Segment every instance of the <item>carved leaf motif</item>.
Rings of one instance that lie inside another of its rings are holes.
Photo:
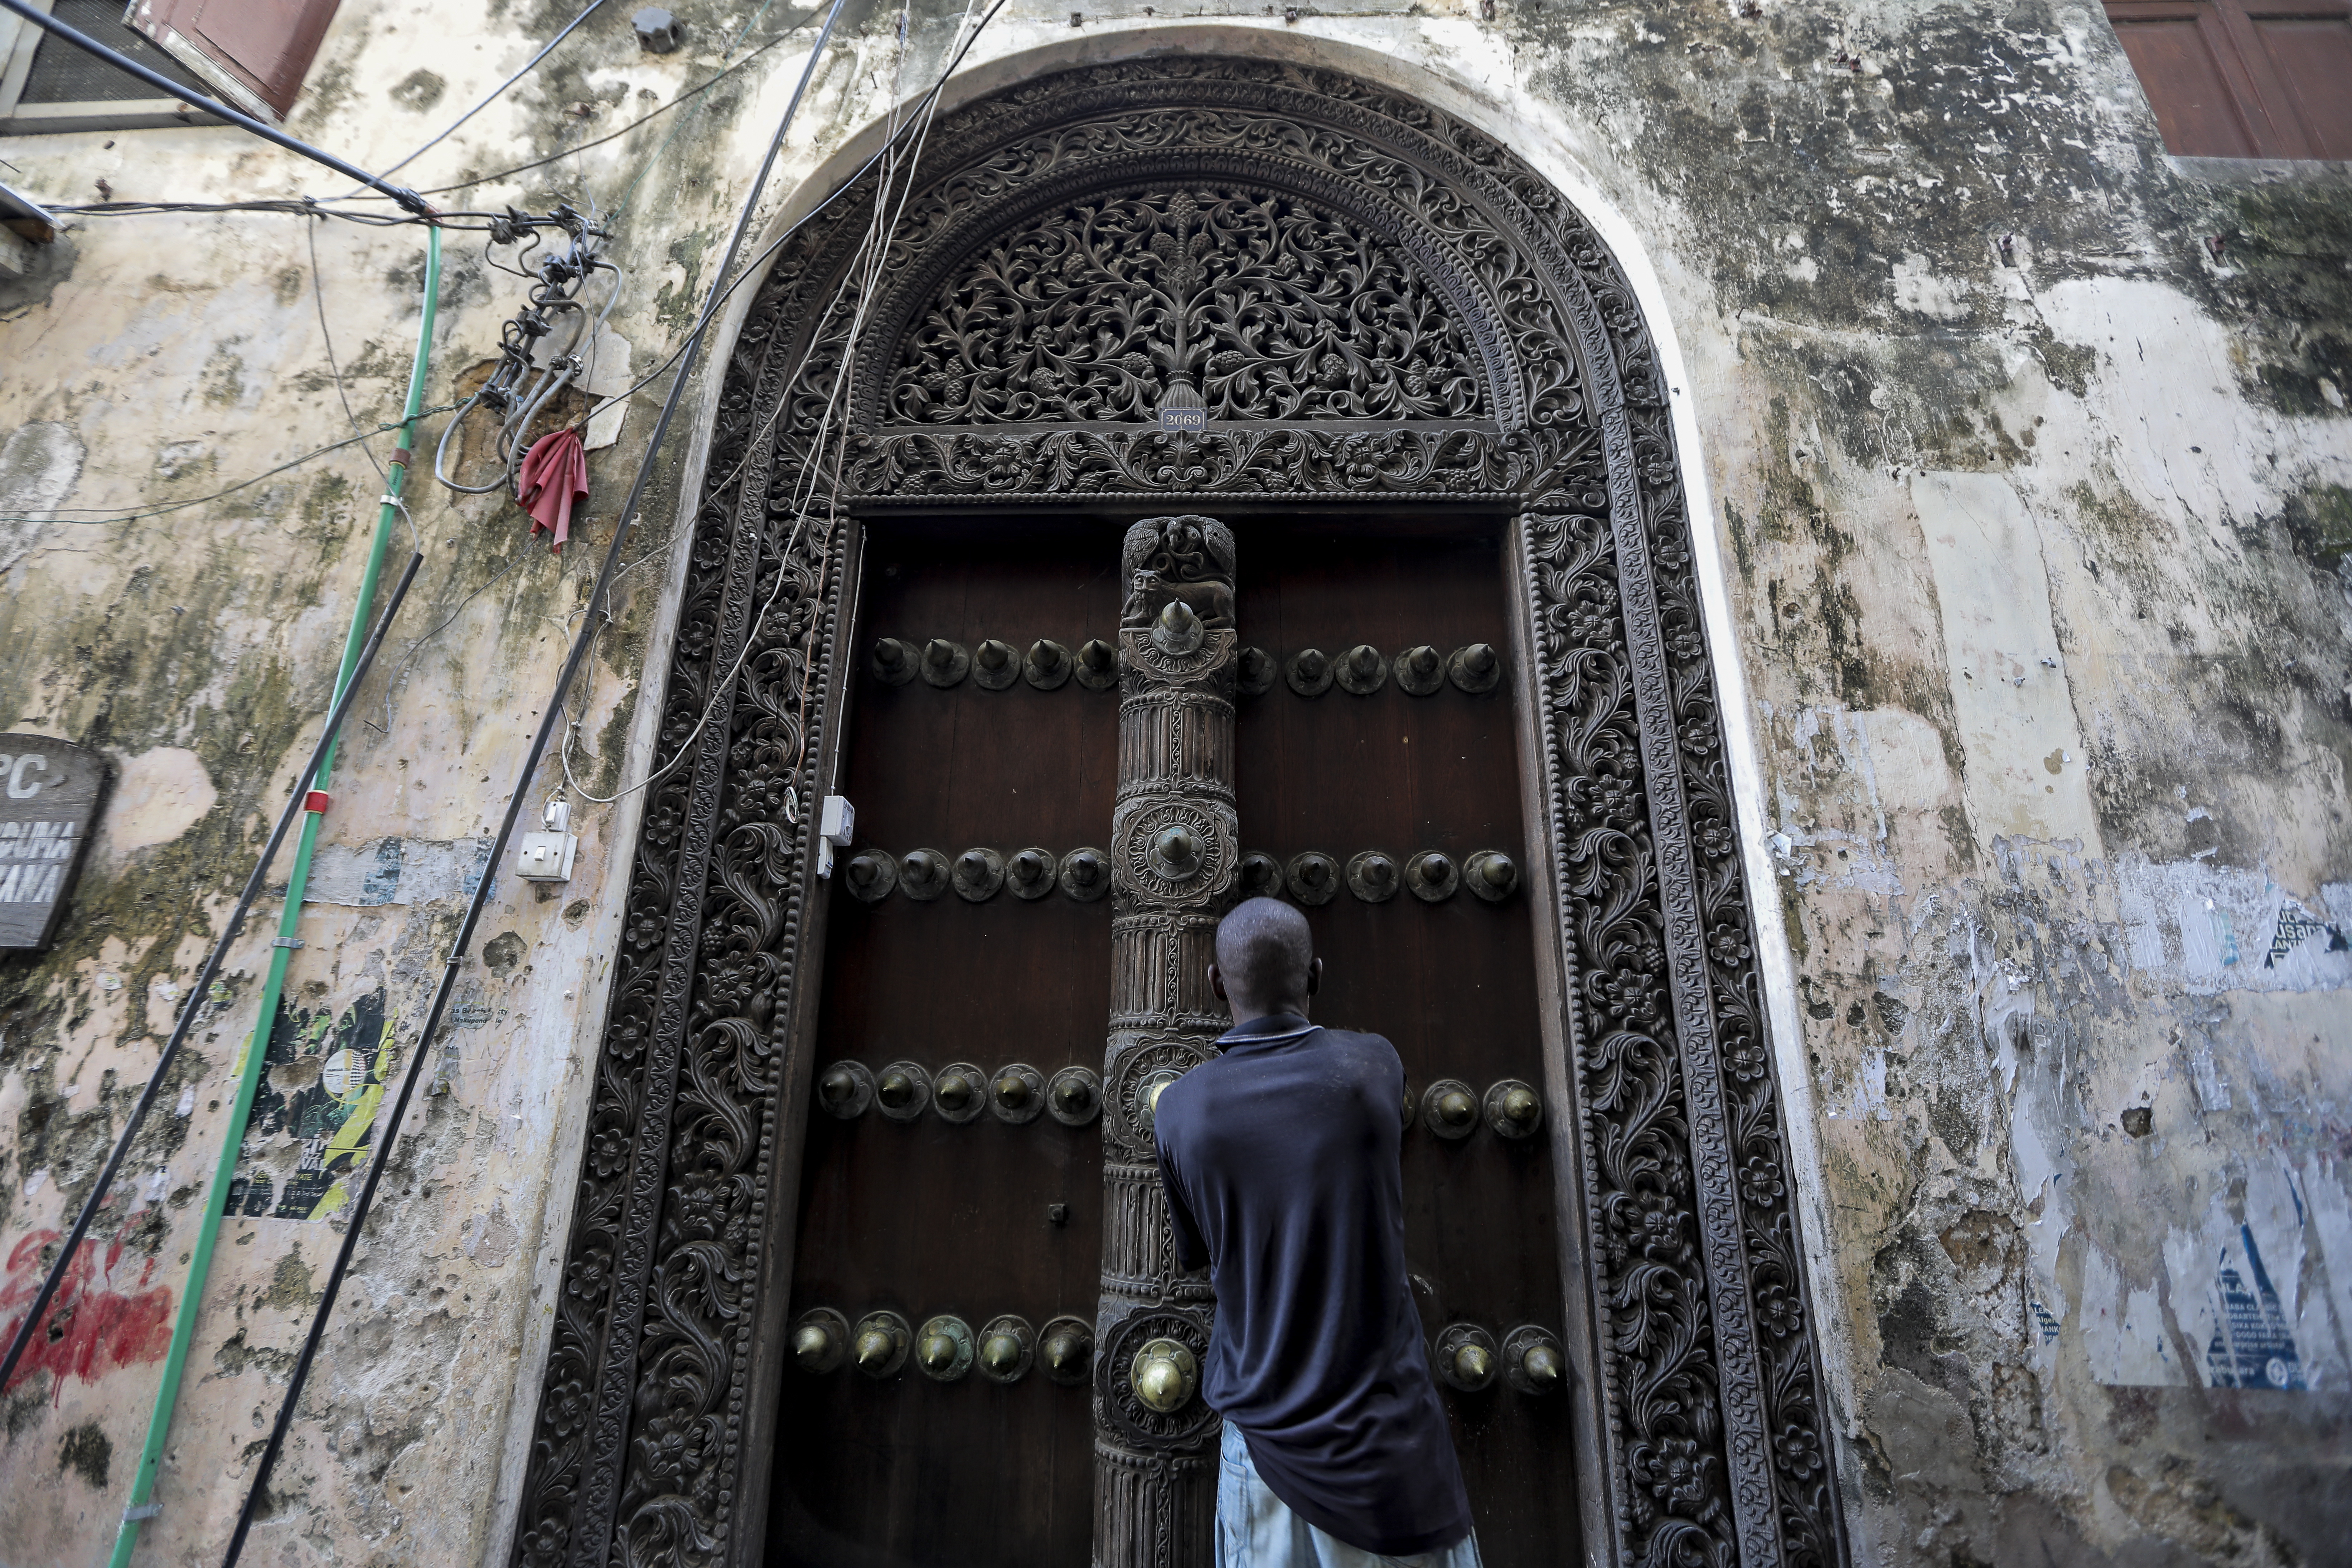
[[[1076,202],[1030,220],[975,253],[941,289],[902,345],[887,395],[887,417],[908,425],[1154,421],[1172,385],[1197,392],[1213,420],[1476,418],[1487,411],[1473,358],[1439,295],[1405,258],[1353,222],[1293,195],[1229,185],[1200,184]]]

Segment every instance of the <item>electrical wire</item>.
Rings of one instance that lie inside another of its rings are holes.
[[[571,237],[569,246],[544,258],[531,275],[500,266],[534,280],[527,306],[501,327],[500,363],[443,430],[436,447],[433,474],[446,488],[466,494],[483,494],[503,488],[520,497],[520,468],[528,451],[530,427],[541,410],[578,377],[591,373],[594,343],[620,295],[626,274],[599,253],[609,233],[563,202],[551,216]],[[446,468],[447,447],[476,406],[487,406],[500,416],[495,449],[501,467],[501,478],[478,485],[452,478]],[[577,297],[598,271],[612,271],[614,279],[598,312],[591,319]],[[544,342],[567,318],[572,331],[559,353]],[[493,235],[493,244],[515,241],[520,234]],[[528,237],[536,244],[535,227]]]
[[[671,126],[653,153],[649,155],[615,205],[614,213],[615,221],[629,209],[638,187],[688,122],[688,118],[683,117]],[[738,33],[720,58],[732,55],[773,1],[763,0],[761,7]],[[813,7],[782,31],[773,42],[780,42],[796,31],[816,14]],[[750,61],[752,56],[747,56],[745,59],[727,68],[730,70]],[[710,79],[713,84],[727,72],[723,69]]]
[[[812,7],[774,37],[760,45],[742,58],[715,72],[711,77],[623,127],[547,157],[419,193],[425,195],[446,195],[508,179],[515,175],[533,172],[593,148],[618,139],[686,104],[784,42],[819,14],[822,7]],[[360,195],[350,199],[379,199],[372,195]]]
[[[760,276],[763,265],[808,226],[852,191],[861,178],[882,163],[915,122],[911,114],[907,127],[839,182],[836,186],[806,213],[798,217],[749,261],[734,278],[709,300],[685,340],[649,372],[600,405],[600,409],[636,395],[675,366],[719,308],[744,284]],[[0,521],[66,521],[96,526],[139,521],[184,510],[224,498],[362,439],[357,436],[320,447],[238,484],[204,497],[152,509],[99,517],[66,517],[56,514],[76,511],[98,511],[105,509],[51,509],[48,512],[0,513]],[[1007,0],[995,0],[918,106],[934,104],[955,70]],[[433,416],[462,407],[462,402],[446,404],[422,411],[420,417]],[[729,70],[746,65],[760,53],[782,41],[786,34],[764,46]],[[297,203],[290,206],[307,212],[313,204]],[[381,221],[406,223],[416,219],[386,217]],[[372,435],[399,427],[386,424]],[[464,187],[451,186],[427,195]],[[478,184],[501,176],[485,176]],[[585,426],[584,416],[574,426]],[[685,100],[680,98],[667,108]],[[716,76],[705,87],[715,84]]]
[[[268,213],[303,216],[326,217],[373,226],[394,226],[428,224],[452,231],[487,232],[502,215],[485,212],[456,212],[427,216],[376,213],[330,206],[321,199],[305,196],[213,203],[122,200],[99,203],[44,206],[52,215],[84,216],[136,216],[172,214]]]
[[[927,97],[918,111],[919,119],[914,147],[906,163],[908,177],[886,226],[882,216],[898,165],[894,154],[886,164],[867,238],[850,264],[850,271],[864,266],[868,273],[861,281],[861,314],[878,274],[879,262],[887,236],[895,233],[913,188],[912,172],[919,163],[936,109],[937,96]],[[734,468],[711,489],[723,489],[738,478],[753,453],[762,449],[789,405],[782,399],[747,444]],[[885,154],[891,154],[898,140],[894,132],[885,144]],[[963,23],[970,21],[971,5],[968,2]],[[829,301],[826,312],[828,319],[833,306]],[[910,114],[909,124],[915,123],[917,116]]]
[[[441,622],[410,643],[400,660],[386,678],[384,695],[385,723],[377,727],[371,719],[362,721],[383,734],[389,735],[394,717],[393,700],[399,683],[423,649],[457,620],[469,604],[507,577],[522,562],[537,553],[527,542],[518,547],[510,559],[480,585],[467,593]]]
[[[399,423],[391,423],[316,448],[254,477],[205,496],[143,510],[96,517],[58,515],[68,512],[99,512],[108,509],[89,508],[58,508],[42,511],[0,512],[0,522],[63,522],[78,526],[110,526],[184,510],[226,498],[340,449],[402,427]],[[461,405],[449,403],[418,411],[420,419],[452,411]]]
[[[323,283],[316,247],[317,226],[306,227],[311,268],[312,290],[320,323],[325,357],[347,419],[360,438],[361,448],[383,484],[380,500],[396,509],[411,532],[413,552],[421,559],[425,551],[420,531],[412,511],[396,489],[383,463],[376,457],[369,442],[376,433],[366,430],[352,407],[332,343],[323,296]]]
[[[591,622],[572,643],[493,840],[487,871],[471,896],[419,1031],[397,1095],[381,1124],[378,1145],[350,1211],[336,1256],[289,1378],[271,1432],[257,1464],[226,1552],[224,1568],[235,1568],[253,1527],[354,1251],[362,1235],[425,1059],[446,1014],[447,1006],[530,784],[542,762],[565,698],[593,638],[593,612],[608,587],[698,356],[686,353],[644,454],[588,600]],[[797,85],[754,177],[714,279],[714,287],[732,270],[773,167],[846,0],[834,0]],[[707,306],[688,343],[698,348],[712,312]]]
[[[812,222],[853,191],[858,181],[878,165],[892,166],[900,143],[919,125],[925,137],[944,86],[990,22],[1001,11],[1006,0],[997,0],[961,43],[930,90],[910,107],[896,100],[895,94],[891,120],[896,128],[886,138],[884,145],[844,179],[835,188],[752,258],[707,304],[705,311],[681,344],[645,374],[574,418],[568,427],[580,431],[601,412],[634,397],[664,375],[684,353],[694,334],[707,326],[711,314],[746,283],[761,274],[762,266]],[[447,487],[471,493],[486,493],[499,488],[499,481],[471,487],[450,479],[443,471],[441,454],[436,450],[436,475]],[[464,418],[464,414],[445,429],[440,442],[445,449],[450,436],[450,428]],[[776,43],[798,29],[802,22],[796,22]],[[903,125],[898,124],[898,116],[903,109],[908,118]],[[963,16],[968,21],[971,13],[969,3]],[[614,220],[616,224],[622,210],[616,207]],[[503,268],[525,277],[518,268]],[[508,483],[512,484],[510,467]],[[919,160],[919,144],[915,156]]]
[[[330,372],[350,426],[362,437],[361,448],[383,482],[386,494],[391,492],[390,478],[370,445],[374,433],[365,431],[352,405],[335,353],[323,295],[323,281],[316,246],[317,226],[306,226],[313,298],[321,334],[322,346]],[[413,536],[415,529],[412,518],[411,526]]]
[[[35,1331],[41,1326],[57,1290],[153,1104],[192,1027],[210,1000],[210,990],[265,883],[266,874],[298,816],[302,815],[312,784],[422,563],[422,556],[413,555],[330,711],[323,730],[224,929],[189,992],[188,999],[141,1095],[33,1301],[0,1359],[0,1390],[7,1387]],[[249,1049],[263,1049],[268,1021],[264,1019]]]
[[[384,171],[386,176],[397,173],[444,140],[533,70],[562,43],[604,4],[604,0],[588,0],[588,4],[520,68],[434,137]]]
[[[520,466],[529,447],[530,427],[540,413],[579,377],[593,379],[602,328],[617,300],[625,277],[617,267],[598,260],[595,253],[621,216],[617,208],[612,219],[588,226],[584,237],[577,221],[566,221],[574,239],[570,252],[541,262],[530,303],[502,332],[501,363],[444,430],[436,451],[435,475],[447,489],[480,495],[503,487],[520,499]],[[486,404],[502,416],[496,446],[504,468],[502,479],[478,485],[453,479],[446,470],[446,447],[476,406]],[[577,309],[572,296],[593,270],[612,269],[615,280],[593,324],[575,315],[572,334],[561,354],[547,354],[537,340],[552,329],[551,316]],[[685,122],[681,121],[641,166],[624,198],[623,208]],[[514,239],[495,230],[484,257],[488,265],[530,279],[535,275],[498,261],[491,247]],[[730,46],[730,53],[767,8],[764,4]],[[579,429],[596,411],[593,405],[567,427]],[[557,207],[558,217],[577,219],[568,203]],[[553,163],[583,150],[575,146],[543,162]],[[593,212],[593,192],[583,192]],[[538,242],[534,231],[522,255]],[[509,206],[519,223],[523,216]]]
[[[662,781],[693,754],[692,748],[721,702],[729,697],[757,640],[749,636],[728,675],[714,684],[693,729],[677,745],[670,762],[612,796],[598,796],[579,783],[571,767],[570,750],[584,721],[581,717],[570,718],[558,752],[566,785],[588,802],[609,805]],[[866,258],[876,241],[876,225],[871,225],[803,344],[801,354],[782,384],[787,389],[796,384],[852,281],[865,282]],[[818,471],[822,465],[811,463],[795,478],[793,499],[793,531],[780,555],[775,586],[751,625],[754,629],[764,623],[791,577],[782,565],[788,561],[807,513],[800,491],[802,479]],[[821,453],[843,378],[836,378],[828,390],[812,451]],[[767,432],[763,429],[733,470],[715,486],[705,486],[706,494],[721,490],[735,479]],[[588,689],[583,694],[578,710],[583,714],[593,709],[596,670],[591,662]],[[877,195],[877,220],[887,203],[889,183],[887,171]],[[899,67],[903,68],[906,36],[902,22]],[[607,610],[605,625],[613,620]]]
[[[866,174],[892,160],[900,142],[919,121],[927,129],[945,84],[990,22],[1003,8],[1005,0],[995,0],[978,26],[963,41],[930,90],[908,111],[908,124],[891,133],[883,146],[845,177],[811,209],[791,224],[736,274],[735,278],[707,303],[705,310],[685,340],[649,372],[573,420],[569,427],[581,430],[600,412],[633,397],[662,377],[686,352],[687,344],[692,342],[694,333],[707,326],[711,314],[746,283],[760,275],[763,265],[793,238],[809,224],[850,193]],[[730,72],[748,64],[760,54],[782,42],[804,25],[812,12],[805,14],[777,37],[703,84],[707,88]],[[694,95],[690,92],[635,123],[642,124]],[[523,167],[533,168],[556,162],[572,154],[567,152]],[[468,492],[484,493],[497,488],[496,482]],[[464,187],[451,185],[427,194],[439,194]],[[892,115],[894,123],[902,105],[894,102]],[[625,193],[624,207],[637,183],[633,181],[629,193]],[[524,277],[530,276],[515,268],[500,268]],[[445,479],[443,482],[454,489],[465,489]],[[654,159],[648,159],[647,168],[657,157],[662,148],[656,148]],[[613,133],[615,137],[624,134],[635,125]],[[472,183],[478,184],[499,177],[492,175]],[[616,207],[614,221],[617,222],[623,209]],[[969,4],[964,16],[970,18]],[[445,428],[443,439],[446,444],[447,433]],[[436,456],[436,477],[438,473],[438,460]],[[644,170],[637,178],[642,181]],[[662,146],[667,146],[667,137]]]
[[[705,316],[698,320],[695,331],[707,324],[709,314],[726,302],[743,285],[762,275],[763,266],[817,218],[854,191],[859,180],[890,157],[898,142],[912,132],[916,115],[937,100],[947,81],[992,18],[1003,9],[1006,0],[995,0],[929,91],[908,110],[908,124],[844,178],[809,210],[786,226],[779,235],[751,259],[707,305]],[[685,353],[683,342],[646,374],[603,403],[599,410],[635,395],[659,379]],[[574,428],[584,425],[589,416],[574,421]]]
[[[88,36],[23,0],[0,0],[1,7],[168,96],[354,180],[421,216],[432,216],[432,209],[418,193],[392,185],[382,178],[219,100],[199,93]]]
[[[887,161],[876,192],[874,214],[865,236],[830,294],[814,327],[804,338],[800,357],[782,384],[787,389],[797,382],[845,295],[855,282],[858,297],[841,352],[844,363],[854,358],[888,248],[911,193],[940,95],[935,88],[908,115],[907,125],[916,128],[913,151],[903,163],[904,184],[898,182],[902,168],[894,153],[899,142],[895,79],[891,126],[881,155]],[[738,679],[753,647],[749,637],[729,675],[715,684],[694,729],[677,745],[670,762],[613,796],[597,796],[582,786],[572,773],[569,752],[585,720],[579,717],[570,719],[559,755],[567,786],[593,804],[612,805],[664,779],[692,754],[691,747]],[[810,449],[812,458],[795,477],[793,499],[793,528],[780,553],[777,585],[751,625],[762,625],[791,575],[784,570],[805,526],[823,473],[822,455],[846,376],[831,380]],[[723,491],[763,447],[791,400],[781,396],[776,410],[745,446],[744,455],[724,479],[704,486],[706,494]],[[828,535],[838,500],[838,478],[842,454],[836,451],[828,498]],[[902,8],[898,72],[903,74],[911,6]],[[592,666],[590,689],[579,704],[583,715],[593,707],[594,673]],[[969,0],[959,26],[959,35],[969,25],[976,0]],[[982,28],[1002,5],[1000,1],[981,22]],[[949,68],[950,74],[965,51],[959,49]],[[802,494],[803,479],[807,480],[807,496]]]

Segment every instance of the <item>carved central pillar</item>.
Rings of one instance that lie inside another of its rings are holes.
[[[1217,1418],[1198,1394],[1209,1341],[1212,1297],[1206,1278],[1180,1275],[1154,1154],[1152,1111],[1158,1089],[1211,1055],[1226,1022],[1206,983],[1216,923],[1230,900],[1239,854],[1234,786],[1234,552],[1231,531],[1212,518],[1186,515],[1139,521],[1125,538],[1119,775],[1112,833],[1114,978],[1105,1068],[1105,1226],[1096,1380],[1097,1520],[1094,1542],[1097,1568],[1204,1568],[1213,1559]]]

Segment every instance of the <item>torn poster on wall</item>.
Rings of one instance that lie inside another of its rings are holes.
[[[2241,1224],[2239,1234],[2243,1273],[2224,1255],[2219,1272],[2214,1327],[2206,1349],[2208,1384],[2215,1387],[2303,1390],[2306,1384],[2296,1344],[2250,1227]]]
[[[229,1213],[251,1216],[320,1222],[341,1210],[350,1199],[349,1183],[372,1155],[384,1083],[397,1069],[396,1015],[387,1011],[386,993],[380,985],[341,1008],[296,1009],[281,1000],[267,1049],[264,1070],[243,1148],[243,1162],[229,1194]]]

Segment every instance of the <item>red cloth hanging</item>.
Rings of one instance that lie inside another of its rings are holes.
[[[529,450],[520,469],[519,500],[533,518],[532,536],[543,531],[552,535],[551,552],[559,554],[567,539],[572,510],[588,498],[584,447],[578,431],[566,427],[540,438]]]

